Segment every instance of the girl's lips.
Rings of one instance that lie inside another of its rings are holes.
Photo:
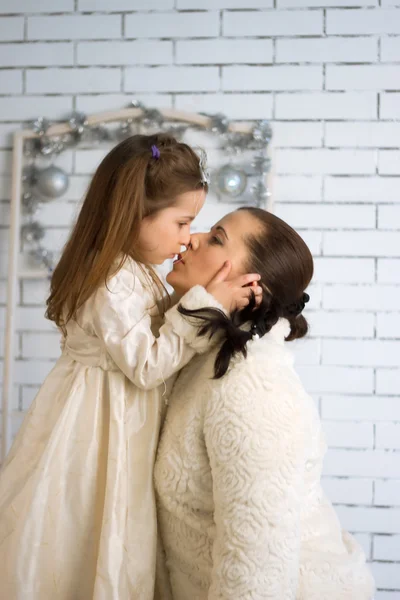
[[[184,263],[184,262],[181,254],[178,254],[176,260],[172,263],[175,264],[180,263],[180,261],[183,265]]]

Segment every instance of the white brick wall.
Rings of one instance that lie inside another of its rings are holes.
[[[75,109],[90,113],[124,106],[134,97],[149,105],[208,112],[222,112],[237,120],[268,118],[274,121],[275,165],[274,193],[277,213],[299,230],[315,254],[315,277],[307,313],[310,323],[310,338],[294,346],[299,373],[320,409],[330,449],[325,466],[323,485],[337,508],[343,525],[355,533],[371,561],[378,585],[376,600],[400,600],[400,79],[400,0],[109,0],[0,0],[0,324],[4,322],[7,234],[9,206],[11,133],[21,122],[40,115],[60,120]],[[59,354],[59,341],[52,325],[43,318],[47,282],[25,281],[18,288],[16,388],[12,429],[15,433],[38,388]],[[65,155],[57,161],[72,173],[67,197],[44,206],[41,219],[47,228],[46,243],[58,251],[88,183],[88,176],[105,154],[100,148]],[[198,223],[203,227],[226,208],[211,204]]]

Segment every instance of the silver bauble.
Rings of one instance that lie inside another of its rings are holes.
[[[253,130],[253,137],[254,141],[262,146],[269,144],[272,138],[272,128],[270,124],[267,120],[262,120],[256,124]]]
[[[42,226],[38,222],[34,221],[25,225],[21,229],[21,235],[24,240],[29,243],[37,242],[41,240],[44,236],[44,230]]]
[[[69,179],[68,174],[58,167],[52,165],[37,172],[37,179],[36,188],[40,194],[46,198],[57,198],[63,195],[69,187]]]
[[[247,184],[247,176],[245,172],[229,164],[224,166],[217,172],[216,179],[218,188],[220,192],[231,197],[236,197],[242,194],[246,188]]]

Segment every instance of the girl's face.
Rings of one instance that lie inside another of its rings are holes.
[[[141,224],[139,236],[139,248],[142,256],[145,263],[154,264],[161,264],[168,259],[173,258],[181,252],[182,246],[188,246],[190,239],[190,225],[204,205],[206,194],[203,188],[195,191],[186,192],[178,196],[174,205],[168,208],[159,211],[152,216],[144,218]]]
[[[232,279],[238,275],[244,274],[249,251],[245,239],[247,235],[254,234],[257,230],[258,222],[248,211],[236,211],[225,216],[207,233],[194,234],[191,238],[191,246],[175,262],[172,270],[167,276],[167,281],[178,294],[182,295],[192,287],[199,284],[205,287],[222,267],[228,259],[231,263],[232,267],[227,280]]]

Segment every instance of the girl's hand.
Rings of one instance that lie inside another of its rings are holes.
[[[207,291],[212,294],[229,313],[235,310],[241,310],[249,304],[252,291],[255,294],[257,306],[260,302],[262,297],[262,288],[256,284],[260,278],[260,274],[251,274],[241,275],[229,281],[225,281],[231,270],[231,264],[228,260],[206,287]]]

